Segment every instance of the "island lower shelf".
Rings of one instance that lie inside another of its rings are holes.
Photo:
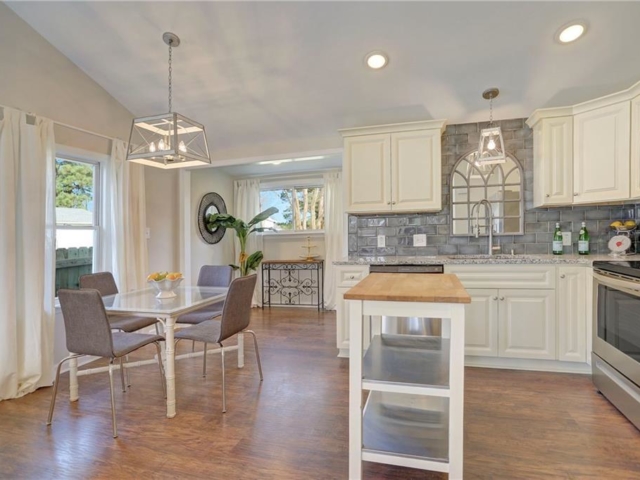
[[[388,464],[409,466],[443,472],[449,471],[449,428],[448,399],[421,395],[402,394],[374,391],[369,393],[363,416],[363,439],[362,460]]]

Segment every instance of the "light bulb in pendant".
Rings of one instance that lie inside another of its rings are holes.
[[[496,144],[493,138],[494,137],[490,137],[489,141],[487,145],[487,148],[490,150],[495,150],[496,146]]]
[[[149,146],[149,152],[153,153],[156,152],[156,146],[154,142],[151,142]]]
[[[166,150],[166,148],[165,143],[163,139],[160,139],[158,142],[158,149],[162,151],[162,150]]]
[[[179,147],[179,151],[183,152],[187,152],[187,148],[184,142],[185,141],[180,141],[179,144],[178,149]]]

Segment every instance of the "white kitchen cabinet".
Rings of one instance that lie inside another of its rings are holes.
[[[499,292],[499,356],[514,358],[543,359],[551,360],[556,359],[556,327],[555,290],[536,290],[502,289]]]
[[[441,211],[441,129],[433,129],[425,130],[395,133],[391,134],[391,211]]]
[[[467,289],[468,292],[471,297],[471,302],[467,307],[465,321],[465,354],[476,356],[488,356],[493,357],[498,356],[498,289]]]
[[[351,213],[358,213],[375,211],[382,212],[391,210],[391,191],[390,162],[391,156],[390,145],[391,139],[389,134],[379,134],[344,138],[344,160],[343,171],[346,190],[346,197],[347,211]]]
[[[558,344],[558,359],[562,361],[583,362],[587,361],[586,349],[587,335],[587,270],[583,267],[558,266],[557,298]]]
[[[630,189],[631,189],[630,196],[633,198],[640,198],[640,94],[631,101],[631,153],[630,176],[631,180]]]
[[[562,116],[542,119],[533,128],[534,148],[534,207],[572,204],[573,199],[573,116]]]
[[[586,203],[605,202],[630,199],[630,193],[630,102],[621,102],[574,115],[574,203]]]
[[[441,200],[441,135],[445,125],[445,121],[430,121],[341,130],[344,140],[344,160],[343,165],[345,192],[346,197],[345,210],[350,213],[368,213],[438,211],[442,209]]]
[[[336,285],[336,345],[339,350],[338,357],[348,357],[349,353],[349,310],[344,299],[344,294],[352,287],[369,274],[369,269],[368,265],[335,265]]]

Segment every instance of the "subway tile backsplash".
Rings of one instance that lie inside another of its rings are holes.
[[[349,215],[348,244],[349,256],[423,256],[486,253],[488,238],[451,236],[449,224],[450,199],[449,194],[450,176],[457,159],[477,146],[480,129],[487,125],[483,123],[448,125],[442,138],[443,186],[442,211],[437,213],[367,215]],[[502,127],[507,151],[518,159],[524,168],[524,196],[525,202],[524,235],[494,236],[494,244],[500,245],[503,253],[532,254],[550,254],[552,237],[556,222],[560,222],[563,231],[571,231],[573,245],[565,248],[565,253],[577,253],[578,234],[582,221],[586,222],[591,238],[591,252],[596,253],[608,253],[607,243],[613,234],[609,227],[611,220],[634,218],[640,213],[640,204],[626,204],[548,208],[533,208],[533,131],[525,124],[524,119],[512,119],[496,122]],[[413,247],[413,234],[427,234],[427,247]],[[386,235],[386,247],[378,249],[376,235]]]

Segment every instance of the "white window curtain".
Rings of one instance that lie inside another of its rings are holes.
[[[325,237],[324,291],[325,307],[328,311],[336,308],[336,286],[333,262],[341,259],[345,254],[345,242],[344,229],[345,217],[343,205],[343,193],[342,176],[340,172],[330,172],[324,174],[325,204],[325,225],[324,229]]]
[[[55,143],[52,120],[34,117],[10,108],[0,108],[0,273],[0,379],[0,400],[18,398],[52,382],[53,364],[53,342],[55,279]]]
[[[238,180],[234,182],[234,203],[235,217],[247,222],[260,213],[260,180],[248,179],[246,180]],[[263,235],[259,233],[254,233],[249,238],[246,248],[249,255],[258,250],[263,250]],[[252,306],[262,306],[261,289],[262,282],[261,269],[259,266],[257,282],[252,301]],[[234,264],[238,264],[240,249],[239,243],[236,236],[234,240],[235,254]]]
[[[127,162],[126,158],[127,144],[120,140],[113,140],[111,157],[107,167],[103,187],[105,198],[102,214],[103,238],[101,266],[104,269],[112,272],[121,292],[124,292],[144,287],[148,270],[148,252],[145,232],[146,222],[144,166]]]

